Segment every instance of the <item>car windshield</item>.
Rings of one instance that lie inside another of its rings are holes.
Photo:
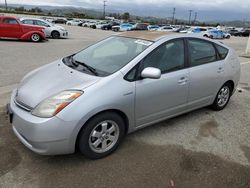
[[[73,61],[83,63],[92,68],[101,76],[107,76],[119,70],[128,63],[141,53],[148,47],[153,43],[145,40],[130,38],[122,37],[117,36],[115,37],[111,37],[102,41],[83,50],[73,56]]]

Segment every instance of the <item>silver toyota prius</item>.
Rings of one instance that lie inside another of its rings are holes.
[[[135,31],[112,36],[93,45],[81,51],[35,70],[24,77],[17,88],[13,91],[10,104],[7,105],[10,119],[15,134],[23,144],[36,153],[46,155],[69,154],[78,150],[89,159],[97,159],[107,156],[117,148],[127,134],[139,129],[190,111],[210,105],[215,110],[222,110],[228,103],[238,84],[240,76],[240,63],[234,50],[217,41],[189,35],[165,34],[161,32],[141,32]]]

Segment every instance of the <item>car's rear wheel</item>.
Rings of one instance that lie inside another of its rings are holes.
[[[53,31],[51,34],[51,35],[53,39],[57,39],[60,38],[60,33],[57,31]]]
[[[41,39],[40,35],[36,33],[35,33],[31,35],[31,41],[34,42],[39,42]]]
[[[225,108],[227,105],[230,99],[232,92],[232,88],[231,84],[227,83],[222,86],[217,94],[216,98],[215,98],[214,102],[211,107],[215,110],[218,111],[219,111]]]
[[[102,158],[110,154],[117,149],[117,148],[123,139],[125,134],[125,125],[123,120],[118,114],[111,112],[104,112],[94,117],[89,121],[87,123],[82,130],[79,135],[78,143],[78,147],[81,153],[88,158],[93,159],[97,159]]]

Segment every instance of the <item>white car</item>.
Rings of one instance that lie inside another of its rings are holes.
[[[71,21],[67,21],[66,24],[67,25],[78,26],[83,23],[82,22],[81,20],[69,20]]]
[[[160,31],[167,32],[171,32],[175,29],[173,27],[169,26],[164,26],[162,27],[161,27],[157,30]]]
[[[105,25],[107,25],[107,22],[100,22],[96,24],[96,29],[100,29]]]
[[[34,18],[21,18],[20,21],[24,24],[30,25],[34,25],[41,26],[45,28],[45,31],[46,37],[51,38],[49,37],[57,39],[60,38],[67,38],[68,36],[68,32],[64,27],[57,25],[54,24],[42,19]]]
[[[84,27],[90,27],[97,24],[97,22],[95,21],[87,21],[81,25]]]

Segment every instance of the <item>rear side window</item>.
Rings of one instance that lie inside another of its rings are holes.
[[[218,51],[220,59],[222,60],[226,58],[229,50],[226,48],[216,44],[216,47]]]
[[[33,20],[23,20],[22,23],[30,25],[33,25],[33,23],[34,25]]]
[[[190,39],[188,40],[189,50],[190,60],[191,66],[196,66],[212,62],[217,61],[217,56],[216,51],[212,43],[208,42],[204,40],[194,39]]]
[[[17,20],[13,19],[4,19],[4,21],[2,22],[9,24],[18,24]]]
[[[34,20],[34,24],[40,26],[48,27],[48,24],[47,24],[43,22],[38,20]]]

